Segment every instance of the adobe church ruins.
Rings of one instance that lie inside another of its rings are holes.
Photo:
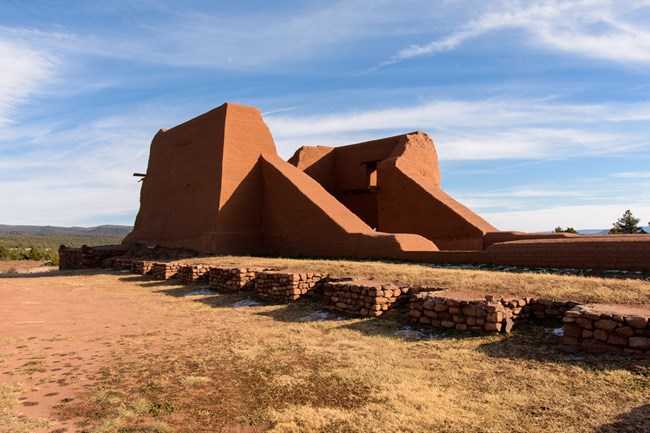
[[[141,206],[133,230],[123,241],[124,245],[140,243],[219,254],[265,254],[291,256],[377,257],[437,261],[451,263],[484,263],[565,267],[582,267],[650,270],[650,236],[601,236],[585,237],[563,234],[542,235],[499,231],[441,189],[438,162],[433,142],[424,132],[418,132],[341,147],[302,147],[287,163],[278,156],[272,136],[259,111],[253,107],[228,103],[169,130],[159,130],[152,142],[148,166],[141,190]]]

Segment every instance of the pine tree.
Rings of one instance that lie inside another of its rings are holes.
[[[637,226],[640,221],[640,218],[635,218],[630,210],[626,210],[622,217],[617,220],[613,225],[613,228],[608,232],[611,234],[642,234],[647,233],[642,229]]]

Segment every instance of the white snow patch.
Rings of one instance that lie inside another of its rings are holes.
[[[438,338],[432,334],[428,334],[421,331],[415,330],[409,327],[406,327],[403,329],[395,332],[395,335],[400,338],[407,340],[432,340]]]
[[[258,306],[262,305],[261,303],[255,300],[251,299],[244,299],[246,300],[239,301],[233,304],[232,307],[234,308],[238,308],[254,306]]]
[[[217,293],[207,288],[201,288],[201,289],[188,293],[184,295],[185,297],[196,296],[202,296],[217,295]]]
[[[322,322],[326,320],[330,317],[330,313],[329,312],[321,311],[316,311],[298,319],[302,322]]]

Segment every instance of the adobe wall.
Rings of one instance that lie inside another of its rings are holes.
[[[369,225],[382,232],[419,234],[433,241],[439,249],[483,250],[483,235],[496,229],[470,210],[440,190],[440,176],[437,157],[434,144],[424,132],[413,133],[334,148],[315,148],[303,147],[296,152],[289,162],[304,171],[325,187],[343,204]],[[377,171],[370,176],[373,167]]]
[[[459,264],[484,264],[556,268],[592,269],[597,270],[617,269],[632,271],[650,271],[650,235],[584,235],[563,239],[535,239],[505,242],[493,244],[483,251],[442,251],[430,253],[409,253],[408,259],[438,263]]]
[[[271,254],[295,256],[366,257],[402,257],[409,252],[437,251],[436,245],[421,236],[410,234],[391,234],[374,232],[371,228],[328,193],[317,182],[278,157],[262,156],[261,161],[265,192],[263,209],[264,219],[264,228],[268,249]]]
[[[406,251],[437,251],[436,245],[418,235],[377,233],[338,201],[314,180],[277,156],[272,137],[258,109],[229,103],[169,130],[159,132],[152,143],[148,169],[141,191],[141,205],[133,231],[124,239],[124,244],[140,243],[189,248],[203,252],[223,254],[259,254],[368,257],[402,257]]]

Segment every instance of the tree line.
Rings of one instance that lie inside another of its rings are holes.
[[[646,234],[647,232],[643,228],[638,226],[640,219],[635,217],[628,208],[621,217],[614,222],[612,227],[608,233],[611,234]],[[553,230],[557,233],[572,233],[577,234],[577,231],[572,227],[568,227],[564,230],[560,225]],[[650,225],[649,221],[647,225]]]
[[[0,236],[0,260],[45,260],[50,262],[54,265],[58,265],[59,258],[58,253],[59,246],[63,244],[69,247],[80,247],[84,245],[92,246],[105,245],[120,244],[123,238],[119,236],[83,235],[28,235],[6,234]]]

